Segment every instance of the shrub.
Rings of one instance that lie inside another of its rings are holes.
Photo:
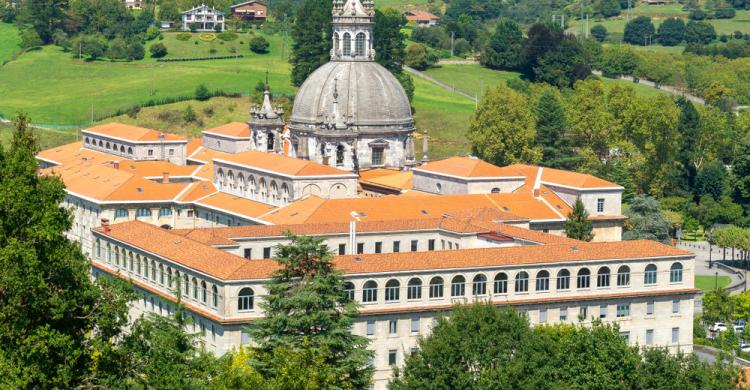
[[[217,51],[218,50],[214,47],[212,47],[209,49],[209,53],[211,54],[215,54]]]
[[[216,24],[214,27],[214,31],[218,33],[222,32],[222,28],[220,24]]]
[[[38,33],[35,30],[29,29],[25,30],[21,33],[22,47],[26,49],[36,47],[43,45],[43,42]]]
[[[700,8],[696,8],[691,11],[688,16],[690,20],[703,20],[707,18],[708,14]]]
[[[188,123],[196,121],[197,117],[191,105],[188,105],[184,111],[183,114],[183,120]]]
[[[197,45],[200,43],[198,41],[194,41],[194,44]]]
[[[471,52],[472,51],[472,47],[468,40],[467,40],[463,38],[460,38],[454,41],[454,54],[457,56],[462,56]]]
[[[593,26],[590,31],[591,35],[599,42],[603,42],[605,40],[608,33],[607,29],[602,25],[600,24],[596,24],[598,25]]]
[[[714,15],[716,19],[730,19],[735,17],[736,13],[735,8],[726,7],[724,8],[720,8],[715,10]]]
[[[118,37],[111,41],[109,48],[107,51],[107,56],[112,60],[121,60],[128,59],[128,46],[124,39],[120,37]]]
[[[192,34],[183,32],[176,35],[176,39],[180,41],[189,41],[192,36]]]
[[[628,43],[642,46],[647,44],[648,39],[655,36],[655,28],[650,17],[644,16],[640,16],[626,23],[624,31],[624,36],[623,40]]]
[[[236,48],[233,46],[229,48],[229,52],[232,53],[236,53]]]
[[[168,53],[167,48],[163,43],[157,43],[153,45],[152,45],[149,50],[152,58],[159,58],[163,57]]]
[[[195,99],[200,101],[204,101],[208,100],[211,96],[211,95],[208,89],[204,84],[200,84],[196,89],[195,94]]]
[[[683,41],[685,32],[685,24],[683,20],[678,18],[670,18],[665,20],[664,20],[658,29],[658,35],[659,43],[665,46],[673,46],[677,45]]]
[[[419,43],[415,43],[408,46],[406,51],[405,64],[408,66],[418,70],[426,70],[437,62],[438,58],[434,53],[429,53],[425,45]]]
[[[145,33],[145,36],[146,40],[152,40],[161,37],[161,32],[156,28],[152,26],[148,27]]]
[[[132,118],[136,118],[139,112],[141,111],[141,107],[139,105],[135,105],[133,106],[127,110],[127,115]]]
[[[145,50],[142,44],[141,43],[136,41],[131,44],[128,48],[128,59],[131,60],[141,60],[144,58],[145,54]]]
[[[226,41],[232,41],[237,39],[238,35],[236,33],[228,31],[218,33],[217,37],[221,40]]]
[[[210,42],[216,39],[217,37],[218,36],[214,33],[203,33],[199,35],[199,39],[203,41]]]
[[[256,53],[262,54],[268,52],[269,44],[265,38],[261,36],[256,36],[250,40],[250,50]]]
[[[194,33],[197,32],[198,27],[196,23],[190,23],[189,27],[190,31]]]

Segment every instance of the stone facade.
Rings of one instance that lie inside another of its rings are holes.
[[[168,140],[164,139],[155,141],[135,141],[112,137],[83,130],[83,146],[89,149],[94,150],[137,161],[145,161],[156,160],[165,161],[179,165],[185,165],[187,140]]]

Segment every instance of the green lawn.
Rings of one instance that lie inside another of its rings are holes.
[[[90,124],[91,116],[100,117],[134,104],[169,97],[192,95],[199,84],[205,84],[211,89],[219,89],[230,92],[248,93],[260,81],[264,79],[268,69],[271,86],[278,93],[293,93],[289,75],[290,69],[287,59],[281,57],[282,39],[278,36],[270,36],[271,52],[263,55],[251,53],[248,44],[248,35],[244,34],[236,41],[224,44],[200,42],[196,46],[193,40],[186,42],[177,41],[173,33],[166,35],[164,42],[170,52],[169,56],[194,57],[206,55],[210,45],[223,46],[236,45],[238,52],[247,57],[240,59],[163,63],[158,63],[149,58],[131,63],[102,61],[87,62],[75,59],[57,47],[47,46],[40,50],[27,53],[3,67],[0,73],[0,116],[11,117],[18,111],[27,111],[34,123],[43,123],[82,125]],[[240,39],[246,43],[240,47]]]
[[[381,9],[390,8],[394,8],[402,10],[411,9],[419,9],[426,10],[428,4],[437,3],[438,6],[442,6],[442,1],[424,0],[376,0],[375,4],[377,8]]]
[[[39,141],[41,149],[46,149],[76,141],[77,137],[77,130],[59,130],[33,129]],[[0,123],[0,144],[5,147],[9,146],[12,139],[13,128],[11,124],[4,123]]]
[[[0,22],[0,67],[3,62],[12,58],[13,54],[21,50],[20,44],[21,42],[18,29],[14,25]]]
[[[427,70],[425,73],[444,83],[476,96],[481,96],[486,89],[505,82],[510,79],[519,78],[519,74],[515,72],[497,71],[485,68],[477,64],[467,65],[460,64],[442,65],[438,67]]]
[[[715,276],[697,275],[699,276],[695,276],[695,287],[705,292],[710,291],[715,289],[717,280]],[[718,276],[718,286],[721,288],[728,286],[732,279],[728,276]]]

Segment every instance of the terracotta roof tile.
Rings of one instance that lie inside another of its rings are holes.
[[[543,184],[558,185],[566,186],[580,189],[603,188],[610,188],[617,189],[622,187],[606,180],[587,174],[545,167],[542,170],[541,180]],[[534,185],[539,167],[522,164],[515,164],[507,167],[516,170],[526,176],[527,180],[527,184]]]
[[[118,165],[120,170],[135,174],[140,176],[153,178],[154,177],[161,177],[166,171],[170,176],[177,177],[189,177],[200,167],[193,165],[178,165],[163,161],[119,161]]]
[[[409,11],[405,13],[405,17],[410,21],[421,21],[440,20],[440,17],[428,12],[422,11]]]
[[[234,138],[249,138],[251,134],[250,128],[247,123],[239,122],[232,122],[227,124],[210,129],[204,131],[204,133],[216,134]]]
[[[247,199],[221,192],[216,193],[195,201],[194,203],[202,206],[220,210],[236,215],[248,218],[256,219],[260,216],[276,208],[267,204]]]
[[[499,167],[486,162],[478,158],[454,156],[446,159],[425,163],[414,170],[467,178],[502,177],[518,177],[522,176],[518,171],[510,167]]]
[[[368,184],[381,187],[398,190],[407,190],[412,189],[413,183],[413,171],[405,171],[403,172],[397,172],[393,174],[374,177],[364,180],[360,178],[360,183],[367,185]]]
[[[214,159],[218,162],[226,162],[243,166],[251,167],[290,176],[356,176],[350,172],[342,170],[325,165],[306,160],[298,159],[281,155],[256,151],[249,151],[240,153],[228,155]]]
[[[163,134],[166,141],[188,141],[184,138],[171,133],[163,133],[159,131],[131,125],[124,124],[116,122],[110,122],[83,130],[85,132],[97,134],[109,137],[117,138],[132,141],[159,141],[159,137]]]

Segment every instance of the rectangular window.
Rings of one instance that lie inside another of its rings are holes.
[[[172,156],[174,155],[174,149],[169,149],[169,155]]]
[[[540,309],[539,314],[539,323],[546,323],[547,321],[547,309]]]
[[[375,321],[373,320],[368,320],[366,326],[366,335],[369,336],[373,336],[375,333]]]
[[[605,199],[603,198],[598,198],[597,201],[597,213],[603,213],[604,211],[604,207]]]
[[[375,166],[380,166],[384,164],[384,148],[382,147],[373,147],[372,150],[372,165]]]
[[[411,240],[411,250],[412,252],[416,252],[418,249],[418,241],[416,240]]]
[[[241,343],[242,345],[246,345],[249,344],[250,340],[250,338],[249,334],[245,331],[243,330],[241,333]]]
[[[599,317],[600,319],[604,319],[607,318],[607,312],[608,306],[606,305],[600,305],[600,310]]]
[[[674,327],[673,329],[672,327],[671,338],[672,343],[678,343],[679,341],[679,327]]]
[[[271,257],[271,247],[266,247],[264,248],[263,249],[263,258],[266,259],[270,259]]]
[[[617,309],[616,316],[619,318],[628,317],[630,314],[630,305],[627,303],[623,303],[621,304],[617,304]]]
[[[391,250],[395,253],[398,253],[400,250],[400,241],[394,241],[393,244],[393,250]]]
[[[649,301],[645,304],[647,305],[646,310],[646,314],[649,315],[653,315],[654,313],[654,301]]]
[[[672,313],[675,314],[679,313],[680,306],[680,302],[678,299],[674,299],[672,303]]]
[[[579,316],[584,320],[586,320],[588,317],[588,307],[584,306],[580,308],[580,311]]]
[[[187,210],[187,217],[192,218],[194,215],[194,211],[192,210]]]
[[[625,332],[620,332],[619,335],[624,339],[626,344],[629,344],[630,338],[630,332],[628,331],[623,331]]]
[[[647,329],[646,332],[646,336],[645,345],[651,345],[653,344],[654,330],[652,329]]]
[[[418,318],[412,318],[411,321],[411,332],[414,333],[419,333],[420,325],[420,319]]]
[[[393,366],[397,364],[397,351],[396,349],[392,349],[388,351],[388,364],[391,366]]]
[[[396,335],[397,333],[397,324],[398,324],[397,320],[390,320],[389,323],[389,334],[392,335]]]
[[[435,239],[432,239],[428,240],[428,250],[431,251],[435,250]]]
[[[148,156],[153,156],[153,151],[152,149],[148,149]]]
[[[363,254],[364,252],[364,243],[357,243],[357,254]]]
[[[376,242],[375,245],[375,253],[382,253],[382,242]]]
[[[346,244],[339,244],[338,249],[338,254],[341,255],[345,255],[346,253]]]
[[[561,308],[559,318],[560,322],[564,322],[567,321],[567,308]]]
[[[249,259],[253,258],[252,257],[252,248],[245,248],[244,251],[244,258]]]

